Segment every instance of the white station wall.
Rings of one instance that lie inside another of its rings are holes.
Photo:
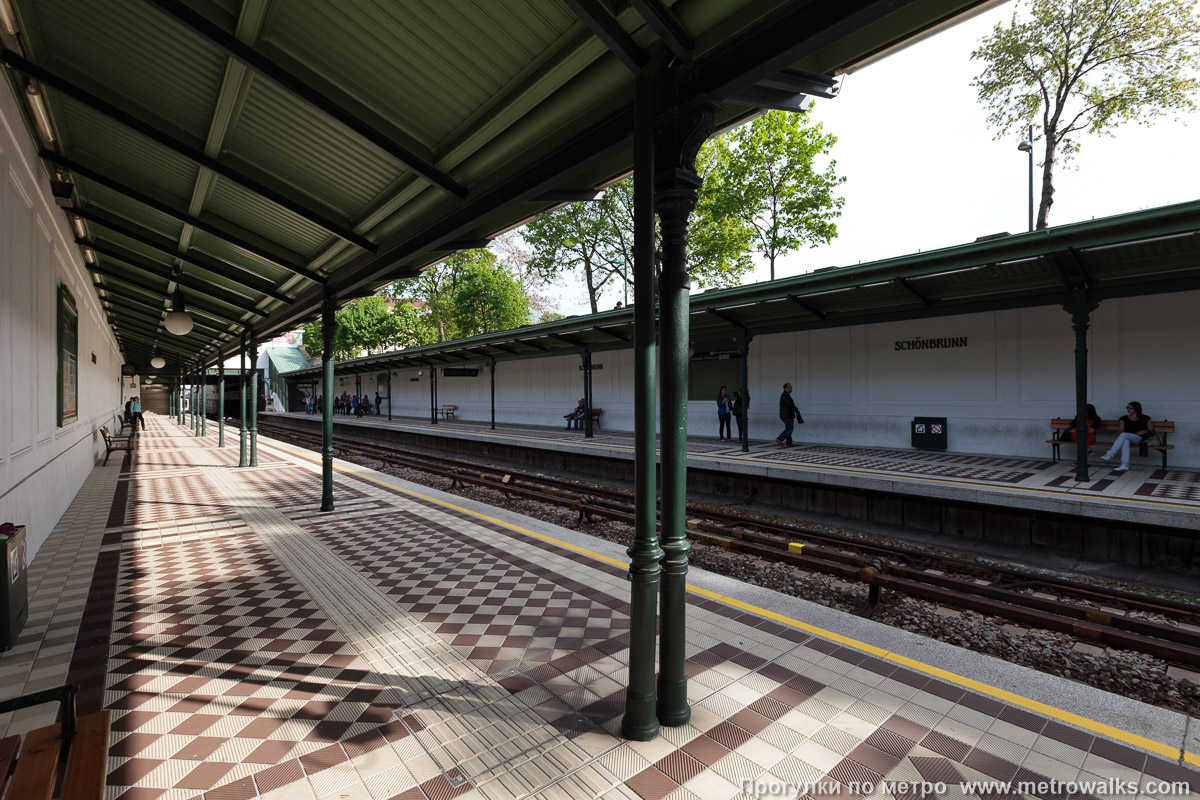
[[[795,430],[796,441],[909,448],[913,416],[947,417],[950,451],[1048,458],[1049,419],[1074,416],[1074,335],[1068,314],[1059,307],[1036,308],[763,336],[752,341],[748,366],[752,439],[771,439],[779,433],[778,400],[783,383],[789,382],[807,423]],[[1093,315],[1088,339],[1090,400],[1106,420],[1120,417],[1128,400],[1139,400],[1151,417],[1177,422],[1171,464],[1200,467],[1200,349],[1187,345],[1200,334],[1200,292],[1105,301]],[[583,393],[580,357],[572,355],[498,362],[496,374],[496,421],[557,426]],[[593,406],[602,409],[604,430],[633,430],[633,350],[593,353]],[[490,420],[490,377],[486,364],[474,364],[480,371],[476,377],[438,377],[437,405],[456,405],[459,420]],[[393,372],[393,414],[428,418],[430,406],[429,373]],[[712,400],[694,401],[689,406],[689,435],[710,437],[717,432],[715,397],[719,387],[712,386]],[[897,341],[965,338],[965,346],[898,350]],[[340,390],[354,392],[352,376]]]
[[[99,426],[113,426],[116,411],[123,401],[120,380],[121,357],[62,213],[54,204],[45,174],[35,156],[30,139],[10,91],[0,89],[0,377],[0,520],[26,525],[29,545],[35,554],[104,452]],[[65,283],[78,308],[78,418],[63,427],[57,427],[57,291]]]
[[[1047,456],[1050,417],[1074,417],[1074,335],[1067,312],[1055,306],[762,337],[753,343],[749,365],[752,389],[760,387],[750,420],[756,438],[778,434],[777,403],[783,382],[790,382],[806,422],[794,435],[802,441],[905,448],[911,445],[910,425],[914,416],[947,417],[950,451],[1027,456]],[[1088,397],[1104,419],[1117,419],[1130,399],[1141,401],[1148,416],[1177,422],[1172,464],[1200,466],[1200,351],[1185,344],[1200,332],[1195,313],[1200,293],[1191,292],[1107,301],[1093,314],[1088,339]],[[897,341],[966,338],[965,346],[924,349],[896,349]]]

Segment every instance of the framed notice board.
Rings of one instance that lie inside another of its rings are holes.
[[[728,387],[728,395],[732,399],[734,390],[741,387],[741,357],[725,354],[713,355],[703,354],[689,360],[689,388],[688,399],[693,401],[706,400],[714,401],[722,384]]]
[[[78,420],[78,313],[74,298],[68,288],[60,284],[57,301],[57,352],[58,360],[57,379],[58,389],[57,394],[58,426],[62,427]]]

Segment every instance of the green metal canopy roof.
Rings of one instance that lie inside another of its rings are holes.
[[[759,107],[795,107],[803,95],[833,93],[830,75],[993,0],[453,0],[436,3],[384,0],[0,0],[1,58],[59,202],[64,206],[128,363],[144,364],[160,353],[173,365],[214,361],[248,329],[260,340],[313,316],[326,292],[343,301],[405,276],[619,176],[630,168],[634,73],[672,63],[689,67],[682,102],[707,96],[727,103],[719,121],[736,121]],[[185,337],[165,333],[162,320],[177,294],[196,324]]]
[[[1065,304],[1083,299],[1101,301],[1115,298],[1200,289],[1200,200],[1044,230],[996,238],[964,245],[730,289],[710,291],[691,297],[690,338],[698,349],[735,349],[740,337],[837,326],[865,324],[1025,307]],[[337,363],[338,372],[348,373],[536,357],[630,348],[633,342],[634,310],[628,308]],[[319,378],[318,367],[287,373],[287,380]]]

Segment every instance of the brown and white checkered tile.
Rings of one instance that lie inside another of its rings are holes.
[[[182,466],[115,483],[112,510],[100,510],[96,546],[79,549],[74,569],[91,568],[93,577],[69,667],[83,686],[81,705],[115,709],[108,796],[143,800],[231,800],[256,797],[347,798],[539,797],[740,798],[746,781],[804,784],[822,780],[846,797],[871,782],[874,797],[914,798],[881,788],[881,781],[947,782],[947,799],[979,797],[955,785],[961,780],[1068,780],[1098,775],[1197,782],[1195,771],[700,596],[690,598],[687,653],[693,721],[648,744],[617,739],[627,677],[628,595],[622,571],[485,521],[352,477],[338,477],[338,513],[314,514],[316,480],[304,464],[229,472],[229,455],[198,439],[171,439],[161,419],[150,418],[165,434],[145,453]]]

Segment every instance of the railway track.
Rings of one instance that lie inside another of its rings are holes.
[[[689,502],[687,532],[693,541],[865,585],[868,597],[860,613],[868,616],[886,599],[885,590],[919,598],[950,608],[976,611],[1026,626],[1065,633],[1091,643],[1138,652],[1192,667],[1200,667],[1200,607],[1167,598],[1151,598],[1138,593],[980,563],[955,556],[935,554],[901,544],[883,543],[805,523],[787,524],[763,520],[749,514]],[[451,480],[451,489],[468,484],[575,511],[580,524],[600,518],[634,525],[633,494],[615,487],[584,487],[565,479],[520,472],[497,473],[492,465],[471,463],[426,452],[412,454],[359,437],[339,434],[334,443],[339,456],[364,457],[393,466],[418,470]],[[259,421],[259,429],[319,451],[320,437],[285,424]]]

